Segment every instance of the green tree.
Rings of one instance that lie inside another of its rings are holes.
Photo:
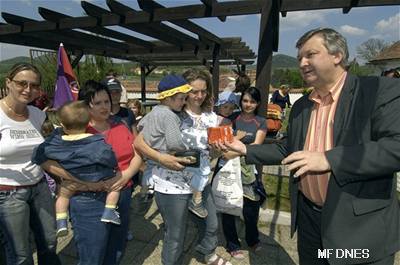
[[[364,76],[369,75],[373,73],[373,67],[372,67],[368,65],[359,65],[355,57],[354,60],[349,64],[348,69],[349,72],[356,75],[360,75]]]
[[[278,87],[283,84],[287,84],[291,87],[301,87],[303,86],[303,82],[302,78],[298,69],[284,69],[278,68],[273,71],[271,84],[275,87]]]
[[[87,55],[84,60],[75,71],[75,74],[77,74],[77,77],[81,86],[88,80],[91,79],[98,81],[100,81],[105,78],[107,72],[113,67],[113,63],[111,58],[100,56]]]

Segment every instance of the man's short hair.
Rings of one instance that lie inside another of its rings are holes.
[[[302,36],[299,39],[296,44],[296,48],[300,49],[309,39],[316,35],[321,36],[324,42],[324,45],[328,51],[328,53],[333,55],[338,53],[342,54],[343,58],[340,64],[345,68],[347,67],[349,55],[347,43],[346,39],[339,33],[333,29],[329,28],[317,28],[307,32]]]
[[[251,81],[249,76],[244,72],[239,72],[235,82],[235,92],[240,93],[247,89],[251,86]]]
[[[122,91],[122,87],[120,81],[115,78],[110,78],[108,79],[104,79],[101,83],[107,87],[110,92],[114,90],[121,91]]]
[[[57,113],[58,119],[66,129],[71,130],[85,130],[90,120],[90,116],[87,104],[83,101],[72,101],[74,102],[69,102],[65,104],[59,109]]]
[[[118,74],[114,69],[110,69],[106,74],[106,77],[111,78],[117,78]]]

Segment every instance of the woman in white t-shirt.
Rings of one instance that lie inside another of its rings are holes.
[[[40,72],[35,66],[25,63],[21,63],[13,66],[6,78],[6,86],[8,93],[6,97],[0,100],[0,224],[2,228],[7,246],[7,252],[8,264],[33,264],[32,252],[29,239],[31,228],[35,237],[39,264],[61,264],[56,254],[56,243],[54,202],[40,166],[32,163],[31,158],[34,148],[44,141],[40,131],[45,118],[45,113],[35,107],[27,105],[39,95],[41,80]]]

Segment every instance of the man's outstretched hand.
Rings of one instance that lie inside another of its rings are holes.
[[[299,151],[293,153],[284,159],[282,160],[282,164],[289,166],[286,168],[290,171],[295,170],[294,177],[298,177],[304,174],[309,173],[325,173],[331,170],[331,167],[326,157],[324,152]]]
[[[232,142],[226,142],[228,141],[222,142],[218,142],[214,144],[212,144],[213,148],[214,148],[222,152],[234,151],[240,155],[246,155],[247,151],[246,145],[244,144],[239,140],[234,138]]]

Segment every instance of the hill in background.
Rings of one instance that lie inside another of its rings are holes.
[[[294,57],[283,54],[277,54],[273,56],[272,61],[272,68],[296,68],[298,67],[298,63],[296,58]]]
[[[21,56],[19,57],[15,57],[10,59],[4,60],[0,62],[0,73],[7,73],[14,64],[24,62],[31,62],[30,57]]]

